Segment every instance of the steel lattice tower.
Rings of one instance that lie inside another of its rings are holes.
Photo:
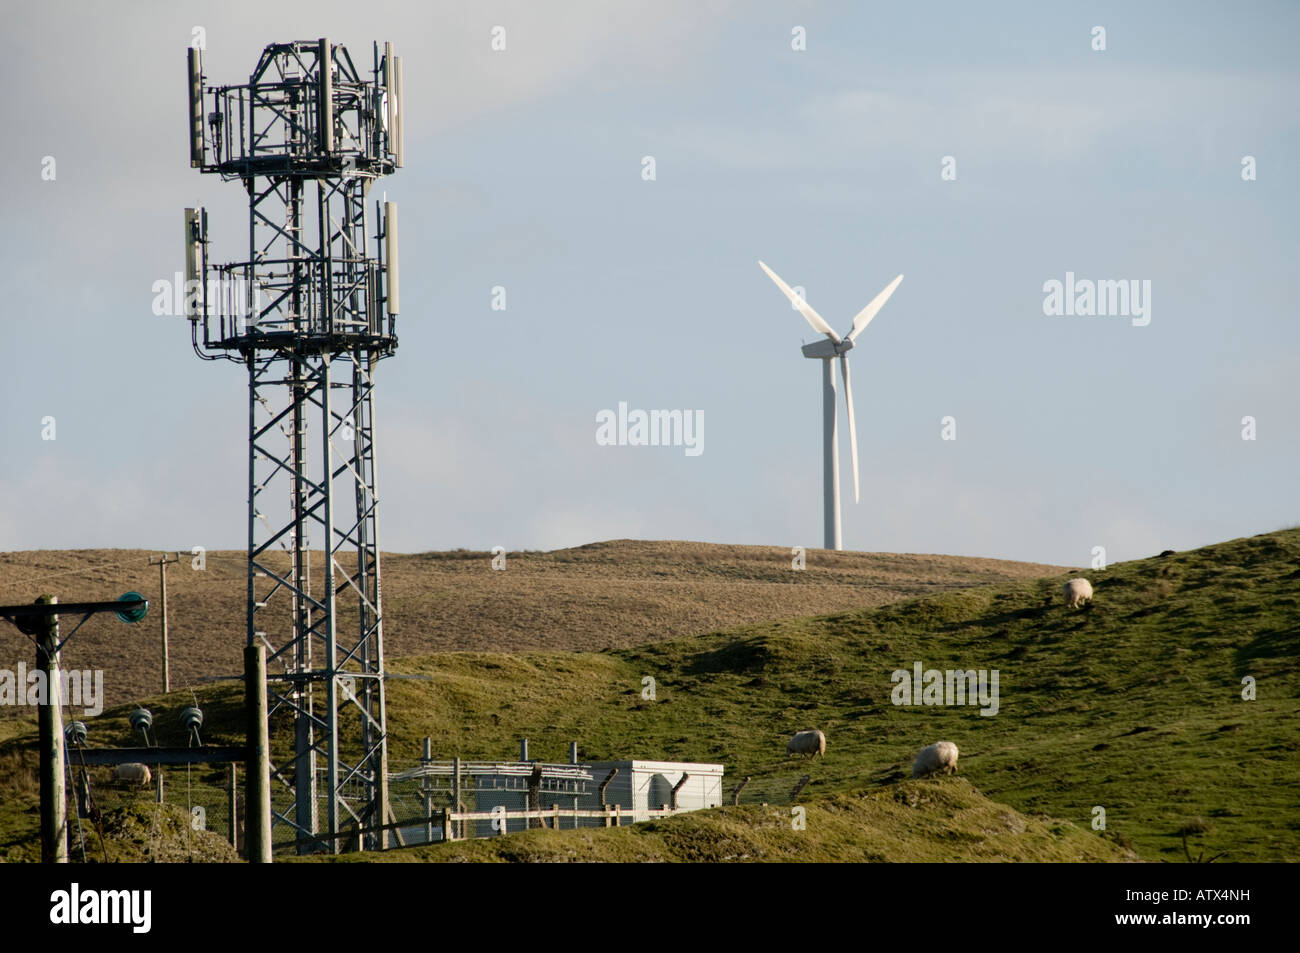
[[[267,644],[268,719],[292,718],[295,740],[293,761],[271,765],[274,822],[288,826],[299,851],[386,847],[385,834],[352,834],[388,823],[387,743],[373,400],[376,363],[395,352],[398,301],[395,205],[376,202],[368,219],[365,204],[373,183],[402,165],[401,63],[390,45],[376,46],[368,80],[356,69],[346,49],[324,39],[267,45],[247,85],[205,86],[198,50],[189,50],[191,166],[243,184],[249,197],[248,259],[218,266],[208,262],[207,212],[186,209],[187,307],[195,350],[206,359],[223,358],[245,364],[249,377],[247,642]],[[312,567],[312,544],[324,554],[322,564]]]

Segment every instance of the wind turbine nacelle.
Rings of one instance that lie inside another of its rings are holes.
[[[838,345],[827,338],[801,347],[804,357],[815,359],[826,359],[833,358],[853,347],[853,342],[844,338]]]

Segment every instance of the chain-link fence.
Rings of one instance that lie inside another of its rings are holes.
[[[235,852],[243,850],[242,786],[236,764],[153,766],[143,775],[134,764],[125,773],[112,766],[79,764],[75,750],[69,755],[67,771],[69,854],[75,860],[98,862],[121,860],[197,860],[232,859]],[[217,841],[229,846],[229,850],[220,849]]]

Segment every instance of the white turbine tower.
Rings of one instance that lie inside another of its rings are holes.
[[[831,362],[838,356],[844,383],[853,472],[855,503],[859,498],[859,469],[853,405],[847,352],[852,349],[856,338],[881,309],[903,279],[903,274],[898,276],[854,317],[851,328],[843,338],[837,335],[825,320],[777,275],[760,260],[760,266],[816,331],[826,335],[827,340],[802,346],[804,357],[823,360],[824,496],[824,521],[825,549],[842,550],[841,537],[838,460],[837,413],[834,374]]]

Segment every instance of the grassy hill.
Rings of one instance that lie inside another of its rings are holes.
[[[596,651],[679,637],[750,622],[881,605],[900,598],[1051,573],[1059,567],[962,557],[808,551],[806,572],[790,570],[790,551],[782,548],[622,540],[557,551],[507,554],[506,571],[491,571],[491,553],[463,551],[384,556],[385,654],[390,658],[453,650],[510,652],[532,650]],[[113,599],[129,589],[143,593],[154,602],[146,621],[128,628],[109,616],[91,617],[64,651],[64,668],[103,668],[109,704],[120,704],[157,693],[161,685],[158,568],[148,566],[149,552],[131,550],[25,551],[0,554],[0,605],[29,602],[42,592],[57,592],[63,601]],[[168,609],[172,688],[180,694],[206,677],[242,672],[246,575],[245,553],[208,552],[205,571],[191,570],[189,557],[168,569]],[[0,625],[0,668],[31,655],[31,643],[10,625]],[[287,636],[289,608],[267,611],[262,625],[276,646]],[[313,567],[323,566],[323,554],[313,553]],[[341,625],[347,625],[347,607],[341,608]],[[288,555],[278,557],[287,571]]]
[[[1134,860],[1132,852],[1075,825],[1046,818],[1028,818],[979,794],[965,779],[955,777],[903,783],[886,790],[837,794],[802,800],[805,828],[793,830],[790,809],[755,805],[719,808],[618,828],[569,831],[534,830],[495,838],[430,845],[375,854],[320,855],[308,859],[341,862],[382,860],[389,862],[938,862],[953,860],[1031,862],[1113,862]]]
[[[730,784],[752,775],[745,799],[783,805],[797,776],[813,776],[799,802],[833,813],[856,798],[869,814],[913,787],[905,778],[915,750],[936,739],[950,739],[961,747],[960,774],[986,798],[1026,815],[1051,815],[1097,839],[1132,847],[1143,860],[1182,860],[1184,831],[1194,851],[1239,860],[1300,860],[1300,803],[1296,798],[1300,733],[1300,530],[1289,530],[1086,573],[1097,596],[1084,610],[1065,609],[1060,591],[1062,575],[925,596],[875,608],[760,623],[604,652],[446,653],[393,661],[394,671],[428,676],[428,680],[393,680],[388,688],[392,770],[412,765],[427,734],[438,757],[510,758],[521,735],[531,738],[533,757],[562,761],[568,740],[577,739],[583,759],[642,758],[723,762]],[[918,661],[930,669],[998,669],[1001,707],[995,717],[982,717],[976,707],[904,707],[891,704],[891,673]],[[0,854],[30,840],[33,818],[22,811],[35,797],[13,789],[31,739],[28,731],[0,745]],[[208,741],[238,741],[237,690],[223,685],[204,694]],[[785,848],[757,832],[762,808],[673,820],[676,825],[747,825],[754,843],[775,858]],[[792,730],[815,726],[827,731],[826,761],[785,759],[783,745]],[[530,832],[522,851],[584,851],[592,833]],[[611,851],[662,852],[669,828],[616,832]],[[956,860],[989,857],[984,839],[932,832]],[[98,743],[125,733],[125,707],[99,719]],[[850,850],[881,842],[886,828],[864,827]],[[917,842],[885,857],[921,856],[934,847]],[[1094,806],[1107,812],[1104,837],[1090,830]],[[1255,679],[1256,700],[1242,700],[1243,677]],[[502,846],[446,847],[497,856]],[[641,697],[646,676],[655,679],[656,698]]]
[[[1183,859],[1182,830],[1210,856],[1226,851],[1228,860],[1300,860],[1300,803],[1296,798],[1300,741],[1300,530],[1290,530],[1088,572],[1097,594],[1087,609],[1064,608],[1059,577],[930,596],[868,610],[768,623],[600,655],[440,656],[399,662],[401,670],[429,674],[433,682],[396,681],[389,694],[394,754],[415,754],[420,736],[432,735],[436,753],[472,757],[507,757],[519,735],[532,737],[535,757],[562,759],[566,739],[578,738],[584,758],[640,757],[724,762],[731,778],[753,775],[749,792],[776,800],[804,770],[814,775],[807,795],[892,785],[907,772],[915,751],[932,740],[951,739],[962,749],[961,772],[991,798],[1028,813],[1045,813],[1088,827],[1096,805],[1105,809],[1108,832],[1149,859]],[[999,669],[999,714],[984,718],[975,707],[902,707],[891,704],[891,673],[919,661],[927,668]],[[793,730],[814,725],[828,732],[826,762],[800,763],[785,760],[782,743]],[[656,679],[656,701],[640,697],[645,675]],[[1246,675],[1256,679],[1256,700],[1241,698]]]

